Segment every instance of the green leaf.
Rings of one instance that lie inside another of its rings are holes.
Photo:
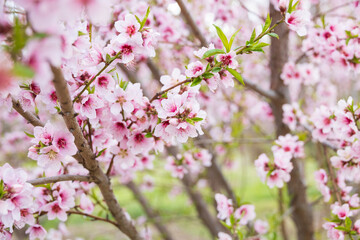
[[[17,62],[18,63],[15,63],[12,72],[13,70],[13,74],[19,77],[24,78],[33,78],[35,74],[35,73],[32,68],[21,63]]]
[[[212,73],[207,72],[202,75],[204,79],[209,79],[215,75]]]
[[[146,133],[145,137],[148,138],[154,137],[153,136],[151,132],[147,132],[149,133]]]
[[[204,59],[218,54],[225,54],[224,50],[220,49],[211,49],[207,51],[206,51],[203,56],[202,58]]]
[[[194,121],[193,121],[190,119],[186,119],[186,123],[187,122],[192,125],[195,125]]]
[[[220,72],[222,68],[220,67],[214,67],[211,71],[215,73],[219,72],[219,70]]]
[[[272,20],[270,17],[270,15],[268,14],[266,19],[265,24],[263,28],[263,32],[264,32],[270,27]]]
[[[345,225],[346,229],[351,230],[352,222],[352,220],[348,217],[346,217],[345,221]]]
[[[150,7],[148,7],[146,13],[145,17],[143,19],[140,24],[140,30],[143,29],[144,25],[145,25],[150,12]]]
[[[253,43],[256,37],[256,30],[254,29],[253,31],[249,42],[250,44]]]
[[[25,130],[24,132],[27,136],[31,138],[35,138],[35,136],[31,134],[26,132]]]
[[[3,179],[1,179],[0,184],[0,199],[3,197],[4,193],[4,184]]]
[[[141,26],[142,21],[140,19],[136,14],[135,17],[140,25]]]
[[[111,61],[112,57],[108,54],[106,54],[106,62],[109,63]]]
[[[100,152],[99,151],[96,157],[98,157],[102,155],[103,153],[107,148],[102,149]]]
[[[226,70],[236,78],[241,84],[245,85],[243,79],[242,75],[235,70],[230,68],[226,68]]]
[[[338,226],[333,228],[335,229],[347,232],[348,231],[347,228],[346,228],[342,226]]]
[[[291,13],[292,12],[292,8],[293,0],[289,0],[288,9],[288,13]]]
[[[231,49],[233,42],[236,36],[241,29],[241,28],[237,30],[231,37],[229,43],[229,49]]]
[[[87,34],[80,31],[78,31],[78,36],[80,36],[87,35]]]
[[[227,225],[226,222],[225,222],[221,220],[220,219],[221,224],[225,227],[230,230],[232,229],[232,226]]]
[[[195,117],[190,119],[193,120],[191,121],[198,122],[203,120],[203,118]]]
[[[21,51],[25,46],[28,39],[28,37],[26,34],[25,29],[26,31],[26,26],[25,26],[20,22],[19,18],[16,17],[14,22],[13,33],[13,42],[12,49],[14,53],[17,53]]]
[[[111,73],[115,71],[116,69],[116,67],[113,68],[106,73]]]
[[[274,33],[268,33],[269,36],[279,39],[279,38],[278,34]]]
[[[195,86],[201,83],[202,79],[203,78],[198,77],[194,79],[191,84],[191,87]]]
[[[228,53],[230,51],[229,44],[229,43],[226,36],[221,29],[217,26],[213,24],[213,25],[216,29],[217,33],[225,48]]]

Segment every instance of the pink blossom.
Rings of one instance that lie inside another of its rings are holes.
[[[176,68],[174,68],[171,75],[172,76],[166,75],[161,76],[160,81],[163,85],[164,86],[160,89],[163,90],[168,89],[168,88],[173,86],[178,83],[184,81],[186,78],[186,76],[181,74],[181,73],[180,69]],[[172,92],[177,92],[180,90],[180,86],[172,90]]]
[[[285,21],[288,25],[291,30],[296,31],[299,36],[304,36],[308,33],[307,32],[306,28],[308,24],[309,25],[311,13],[306,10],[298,10],[291,13],[292,14],[286,13],[286,17]]]
[[[80,207],[85,213],[90,214],[92,213],[94,209],[94,205],[90,199],[83,193],[82,195],[81,193],[80,202]]]
[[[143,133],[138,132],[136,133],[135,133],[129,138],[128,145],[133,153],[135,154],[140,153],[147,153],[154,145],[154,141],[152,137],[150,138],[145,137],[145,134]]]
[[[254,226],[255,231],[259,234],[262,235],[267,233],[269,229],[269,225],[267,221],[261,220],[260,221],[259,219],[255,221]]]
[[[316,182],[320,184],[326,184],[328,179],[327,176],[327,174],[325,170],[323,169],[321,169],[319,170],[314,173]]]
[[[95,94],[83,94],[82,96],[81,103],[75,103],[75,109],[81,114],[89,118],[89,119],[93,119],[96,118],[96,109],[102,108],[104,105],[103,100],[100,98]]]
[[[337,215],[339,219],[344,220],[348,217],[352,216],[352,213],[348,204],[344,204],[341,206],[337,205],[333,205],[332,212],[333,214]]]
[[[114,25],[117,31],[120,32],[120,35],[124,35],[124,37],[135,38],[141,38],[141,33],[138,32],[139,28],[140,30],[140,25],[136,19],[134,15],[130,14],[126,14],[125,17],[124,21],[116,21]]]
[[[229,235],[225,233],[221,232],[219,232],[218,235],[219,240],[232,240],[232,237]]]
[[[68,132],[61,131],[57,131],[54,133],[53,142],[53,143],[57,148],[58,149],[60,154],[65,155],[69,155],[71,156],[76,154],[77,150],[77,149],[74,143],[74,136]]]
[[[198,61],[190,63],[187,67],[187,70],[185,72],[186,76],[190,78],[194,78],[199,76],[203,74],[205,70],[205,68],[201,62],[199,61]]]
[[[55,202],[51,202],[44,206],[42,210],[47,211],[47,216],[49,220],[52,220],[57,218],[61,221],[66,221],[67,219],[67,215],[66,211],[70,209],[68,208],[62,208],[57,201],[53,201]]]
[[[53,145],[46,147],[40,149],[40,156],[38,156],[38,165],[44,168],[51,168],[55,171],[56,171],[60,170],[61,166],[61,161],[62,161],[64,157],[63,155],[59,153],[59,149]]]
[[[238,63],[235,58],[236,57],[236,53],[233,51],[228,52],[230,53],[221,54],[217,55],[216,59],[219,63],[220,62],[226,66],[230,68],[235,69],[238,67]]]
[[[227,199],[227,197],[222,194],[217,194],[216,193],[215,198],[217,205],[217,209],[218,213],[217,217],[222,220],[224,220],[230,217],[234,210],[232,205],[232,201],[231,199]]]
[[[45,239],[46,235],[47,235],[47,231],[40,225],[38,224],[36,224],[32,226],[25,232],[28,234],[29,234],[29,239],[31,240],[38,239],[42,240]]]
[[[107,100],[112,103],[111,107],[110,109],[112,114],[116,116],[120,114],[122,110],[127,114],[129,114],[134,110],[134,106],[132,102],[134,98],[133,94],[128,91],[125,91],[121,88],[116,88],[113,94],[110,94],[106,96]]]
[[[256,216],[255,211],[255,207],[252,205],[251,205],[245,204],[247,205],[242,205],[240,208],[236,209],[234,213],[234,217],[239,220],[240,220],[239,223],[241,225],[246,225],[248,222],[254,220]]]

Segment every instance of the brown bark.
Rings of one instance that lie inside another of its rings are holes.
[[[289,128],[282,122],[282,117],[283,113],[282,109],[282,105],[288,101],[288,89],[283,83],[280,77],[281,72],[284,65],[288,59],[288,50],[289,32],[288,27],[284,24],[283,24],[276,28],[275,32],[279,35],[279,40],[275,38],[271,38],[270,53],[271,85],[271,89],[278,93],[280,97],[277,99],[271,99],[271,106],[275,120],[276,130],[276,136],[284,135],[290,132]],[[301,166],[299,160],[293,158],[293,163],[294,167],[291,173],[291,179],[287,185],[288,187],[288,193],[290,197],[290,205],[293,210],[291,215],[297,229],[297,236],[298,240],[310,240],[314,238],[313,235],[314,234],[312,208],[307,199],[305,183],[303,181],[304,177],[301,171]],[[270,7],[270,15],[274,21],[281,19],[281,14],[275,10],[271,4]]]

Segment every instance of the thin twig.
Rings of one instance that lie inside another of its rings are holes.
[[[109,176],[110,176],[114,161],[114,159],[116,155],[114,154],[113,153],[113,157],[112,157],[108,168],[106,172],[106,175]]]
[[[70,211],[72,210],[66,212],[69,214],[75,214],[84,216],[89,217],[95,220],[106,222],[111,224],[117,227],[117,223],[111,220],[103,218],[93,215],[78,211]]]
[[[187,23],[190,27],[190,29],[196,38],[200,41],[201,45],[206,46],[207,44],[207,42],[205,38],[198,27],[198,26],[195,22],[182,0],[176,0],[181,10],[181,13],[183,17]]]
[[[24,110],[21,105],[20,102],[13,97],[11,97],[12,99],[12,105],[15,110],[25,119],[31,124],[35,127],[36,126],[44,126],[44,125],[35,115],[30,112]]]
[[[312,20],[313,20],[321,16],[325,15],[329,13],[337,10],[343,7],[345,7],[354,3],[358,1],[350,1],[345,3],[344,3],[336,6],[325,11],[317,14],[313,16]]]
[[[276,92],[270,89],[264,89],[259,86],[259,85],[254,83],[249,80],[244,78],[243,80],[246,87],[263,96],[272,100],[278,99],[279,98],[279,94]],[[238,81],[235,81],[240,84],[242,84]]]
[[[339,204],[342,204],[342,201],[340,192],[338,188],[338,186],[336,182],[336,178],[334,172],[333,173],[333,168],[329,158],[328,158],[327,154],[327,150],[325,146],[323,146],[324,155],[325,159],[329,174],[329,177],[331,181],[333,186],[333,190],[337,200]]]
[[[174,85],[166,89],[155,94],[150,101],[150,103],[152,102],[159,97],[165,93],[177,87],[182,85],[183,84],[190,82],[191,82],[192,79],[187,79]]]
[[[64,181],[77,181],[88,182],[92,182],[95,180],[90,177],[91,176],[75,175],[58,175],[60,176],[46,177],[29,180],[27,182],[35,186],[37,185],[41,185],[46,184],[59,182]]]
[[[261,38],[270,33],[279,25],[285,21],[285,17],[283,15],[282,20],[281,18],[278,22],[277,21],[274,25],[264,32],[260,34],[255,38],[253,42],[256,42],[260,40]],[[236,51],[237,56],[238,55],[241,54],[249,48],[249,46],[244,46],[242,47]]]
[[[120,51],[108,62],[106,62],[104,67],[95,75],[91,78],[91,79],[84,87],[79,93],[73,100],[73,103],[77,101],[82,94],[83,93],[84,93],[87,88],[93,83],[98,76],[110,66],[112,62],[116,60],[120,56],[122,52]]]

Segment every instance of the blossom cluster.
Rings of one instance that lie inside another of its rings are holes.
[[[23,228],[27,224],[32,226],[36,224],[33,214],[35,210],[35,206],[33,198],[33,186],[26,182],[28,178],[27,174],[24,170],[20,169],[14,169],[7,163],[0,168],[0,235],[1,239],[11,239],[11,233],[13,232],[14,224],[18,229]]]
[[[291,161],[292,158],[304,158],[304,142],[298,140],[298,136],[288,134],[280,137],[275,141],[275,144],[272,148],[272,152],[274,157],[274,161],[270,161],[266,154],[261,154],[255,162],[255,166],[258,174],[263,182],[266,182],[270,188],[276,187],[281,188],[284,186],[284,182],[290,182],[290,174],[293,168],[293,165]]]
[[[255,207],[250,204],[244,204],[240,205],[237,209],[233,204],[232,200],[227,198],[225,195],[217,193],[215,196],[217,207],[218,214],[217,216],[220,220],[224,221],[224,225],[228,226],[229,230],[231,230],[234,235],[237,235],[239,230],[241,226],[246,226],[256,218]],[[254,229],[259,235],[263,235],[267,233],[269,229],[269,226],[267,222],[259,219],[254,222]],[[218,235],[219,240],[228,240],[233,238],[226,233],[220,231]]]
[[[190,173],[194,175],[198,175],[205,167],[211,166],[212,162],[212,156],[207,149],[203,149],[198,150],[186,151],[185,153],[176,155],[176,159],[174,156],[169,156],[167,159],[167,163],[165,167],[169,172],[170,170],[172,177],[183,178],[184,174]]]

